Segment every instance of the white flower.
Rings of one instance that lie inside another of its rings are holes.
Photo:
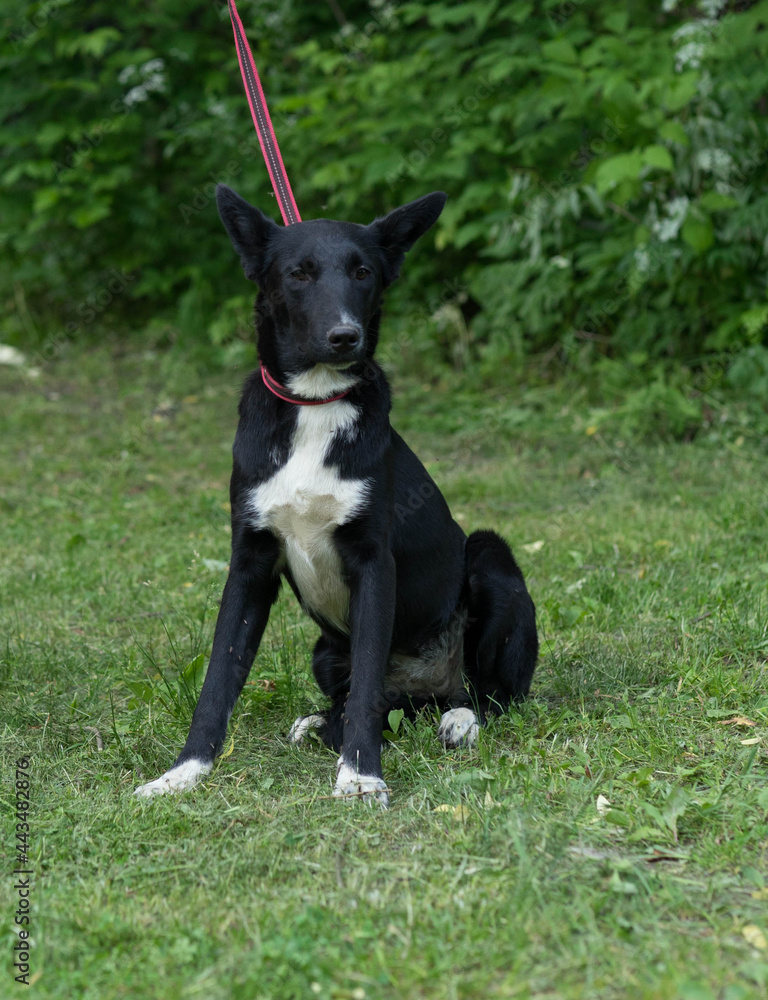
[[[699,4],[699,8],[704,15],[708,18],[715,19],[727,4],[728,0],[700,0]]]
[[[671,200],[664,206],[666,217],[653,222],[651,226],[653,232],[660,242],[668,242],[676,238],[687,214],[689,200],[685,195]]]
[[[157,73],[161,73],[164,68],[164,60],[161,58],[153,58],[141,66],[140,71],[143,77],[147,77]]]
[[[702,59],[705,53],[705,45],[699,42],[692,41],[681,47],[676,53],[675,58],[675,68],[679,72],[688,67],[695,69],[700,67]]]
[[[730,153],[723,149],[710,147],[698,151],[696,155],[696,164],[701,170],[709,172],[719,177],[728,177],[733,166],[733,158]]]
[[[646,247],[637,247],[634,251],[634,262],[636,271],[640,274],[645,274],[649,272],[651,262],[649,253]]]
[[[148,61],[140,67],[140,72],[144,82],[130,89],[124,98],[124,103],[129,107],[147,100],[151,92],[164,92],[166,88],[166,81],[164,73],[164,60],[160,58],[155,58]]]
[[[13,346],[0,344],[0,364],[17,367],[24,366],[26,359],[23,353]]]

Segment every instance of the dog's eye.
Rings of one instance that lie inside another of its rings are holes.
[[[357,280],[362,280],[366,278],[371,272],[368,268],[360,266],[356,271],[355,276]]]
[[[291,273],[291,277],[301,281],[305,281],[309,280],[309,275],[301,268],[295,268]]]

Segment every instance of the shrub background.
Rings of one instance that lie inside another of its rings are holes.
[[[251,40],[300,210],[306,218],[325,216],[363,222],[429,190],[443,188],[451,197],[433,238],[440,253],[417,253],[390,305],[408,327],[412,365],[472,367],[487,381],[509,378],[533,354],[552,364],[595,373],[603,391],[654,386],[677,434],[702,418],[701,390],[729,382],[759,402],[768,390],[768,3],[701,1],[697,4],[560,0],[466,3],[242,2],[239,9]],[[225,4],[171,0],[159,5],[47,0],[5,9],[0,63],[2,172],[0,301],[5,342],[37,347],[92,336],[105,324],[134,331],[148,322],[159,338],[196,348],[206,360],[233,359],[251,337],[250,302],[212,201],[213,184],[223,179],[262,207],[277,213],[242,89]]]

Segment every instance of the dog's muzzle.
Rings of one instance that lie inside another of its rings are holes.
[[[348,325],[340,325],[334,327],[328,332],[327,337],[328,343],[336,355],[343,356],[352,354],[361,342],[362,332],[359,327]]]

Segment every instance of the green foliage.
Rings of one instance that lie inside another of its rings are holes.
[[[309,218],[324,215],[363,221],[434,188],[446,189],[451,197],[434,235],[439,254],[416,252],[390,307],[405,319],[426,311],[414,340],[419,357],[462,366],[473,363],[485,378],[499,380],[525,356],[561,344],[588,343],[594,354],[621,359],[641,349],[651,358],[692,361],[762,347],[768,339],[768,0],[745,4],[702,0],[696,5],[567,0],[453,3],[349,3],[339,6],[274,0],[241,4],[300,209]],[[11,339],[32,341],[41,314],[56,312],[66,338],[82,337],[93,324],[145,315],[160,317],[170,338],[238,347],[249,321],[249,299],[211,202],[214,181],[227,181],[267,210],[274,202],[242,92],[225,4],[175,1],[159,6],[90,4],[87,13],[65,0],[21,4],[6,20],[6,38],[0,58],[3,252],[0,286]]]

